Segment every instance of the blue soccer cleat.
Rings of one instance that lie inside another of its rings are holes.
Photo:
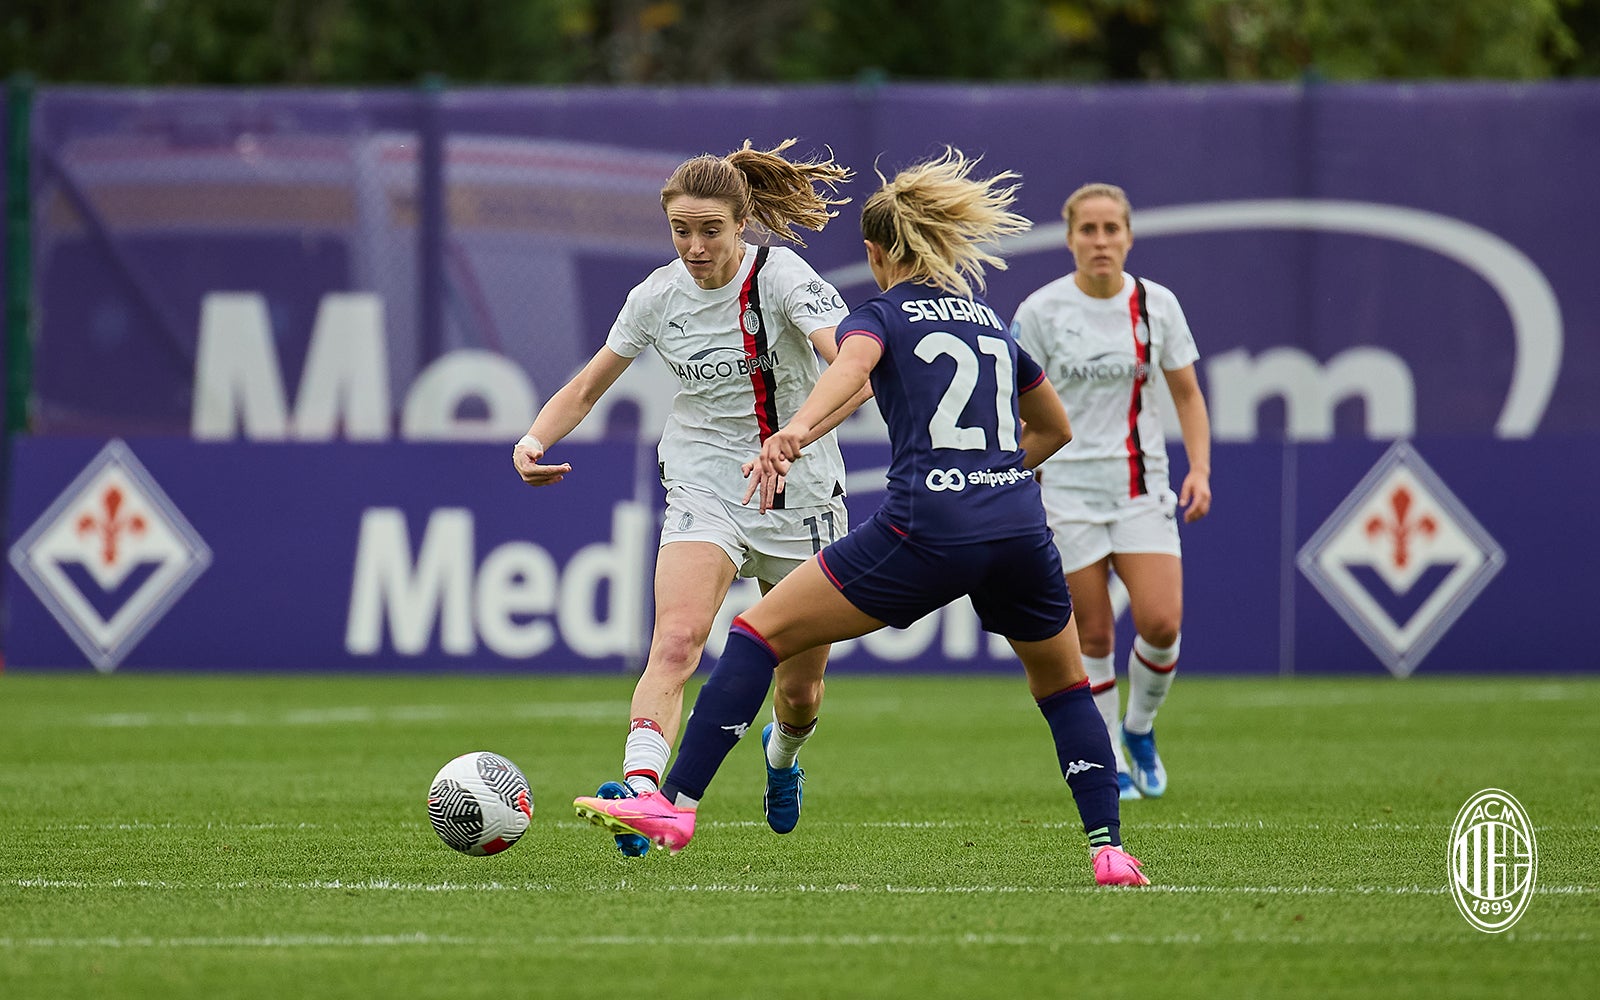
[[[1167,777],[1164,766],[1157,751],[1153,729],[1145,734],[1130,733],[1120,727],[1122,743],[1130,762],[1130,776],[1133,786],[1144,798],[1159,798],[1167,789]]]
[[[1118,771],[1119,799],[1124,801],[1141,799],[1143,797],[1139,790],[1135,787],[1130,773],[1126,771]]]
[[[624,856],[633,857],[643,856],[649,851],[650,841],[645,837],[635,833],[617,833],[614,838],[618,849]],[[596,798],[611,800],[637,797],[635,793],[625,782],[607,781],[598,788]]]
[[[763,806],[769,827],[780,835],[792,831],[798,823],[802,804],[804,772],[797,764],[783,770],[774,769],[770,764],[766,764],[767,778],[763,801]],[[761,738],[764,764],[766,762],[765,751],[776,723],[768,723],[762,731]]]

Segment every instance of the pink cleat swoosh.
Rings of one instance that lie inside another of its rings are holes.
[[[1150,880],[1140,871],[1141,861],[1117,847],[1103,845],[1093,853],[1093,868],[1097,885],[1111,885],[1136,886],[1150,885]]]
[[[592,796],[574,798],[574,808],[577,816],[617,834],[637,834],[674,854],[682,850],[693,838],[696,814],[694,809],[679,809],[657,791],[630,798],[604,799]]]

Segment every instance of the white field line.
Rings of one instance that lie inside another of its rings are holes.
[[[627,880],[587,885],[560,885],[548,882],[403,882],[387,880],[244,880],[232,882],[196,882],[126,879],[96,880],[31,878],[0,881],[0,888],[103,891],[127,889],[150,889],[215,892],[276,890],[304,892],[312,891],[430,893],[528,893],[637,891]],[[646,891],[668,893],[739,894],[766,895],[799,893],[857,895],[1073,895],[1103,893],[1105,888],[1086,886],[944,885],[935,886],[869,885],[850,883],[776,886],[732,883],[690,883],[651,887]],[[1207,896],[1356,896],[1436,896],[1450,893],[1446,886],[1222,886],[1157,884],[1140,890],[1147,893]],[[1536,886],[1535,894],[1557,896],[1587,896],[1600,894],[1600,885]]]
[[[1416,696],[1418,705],[1446,703],[1479,703],[1513,701],[1544,702],[1593,699],[1600,691],[1600,687],[1589,685],[1532,682],[1521,685],[1485,687],[1452,686],[1448,681],[1409,688],[1405,682],[1379,682],[1358,687],[1340,687],[1328,689],[1313,686],[1295,687],[1293,682],[1282,682],[1282,686],[1273,686],[1269,680],[1260,686],[1242,687],[1229,695],[1225,708],[1276,708],[1371,704],[1394,704],[1397,693],[1404,696]]]
[[[239,728],[446,722],[485,719],[548,719],[613,720],[624,716],[625,701],[556,703],[504,703],[493,705],[439,705],[314,707],[273,711],[143,712],[68,714],[50,723],[55,726],[74,725],[95,728]],[[1394,684],[1378,682],[1357,688],[1277,685],[1269,681],[1258,687],[1244,687],[1230,695],[1226,708],[1265,709],[1389,703],[1396,697]],[[1509,701],[1546,702],[1595,698],[1600,686],[1536,682],[1519,686],[1455,687],[1448,684],[1429,685],[1425,699],[1428,703],[1481,703]],[[872,716],[903,709],[900,699],[873,698],[839,703],[836,712],[854,717]]]
[[[494,719],[534,720],[551,719],[607,720],[626,719],[626,703],[618,701],[576,703],[484,705],[349,706],[326,708],[285,709],[280,711],[160,712],[101,713],[67,717],[61,724],[100,728],[206,727],[211,728],[280,727],[435,722]]]
[[[986,947],[1063,949],[1099,945],[1179,946],[1299,945],[1320,946],[1384,946],[1428,944],[1458,944],[1478,933],[1464,927],[1460,932],[1418,935],[1318,936],[1310,934],[1190,933],[1146,935],[1115,932],[1094,934],[938,934],[638,935],[519,935],[498,940],[479,936],[470,938],[422,933],[393,935],[285,935],[186,937],[99,936],[91,937],[0,937],[0,951],[31,949],[269,949],[461,946],[496,949],[568,949],[574,947],[724,947],[743,948],[806,947],[919,948]],[[1503,935],[1508,942],[1571,944],[1594,942],[1595,934],[1520,933],[1514,930]]]

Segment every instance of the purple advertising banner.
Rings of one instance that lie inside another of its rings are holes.
[[[13,441],[5,618],[6,665],[23,669],[638,670],[646,643],[659,494],[652,454],[680,380],[650,356],[632,365],[560,448],[590,473],[532,494],[512,478],[506,452],[549,398],[601,345],[629,290],[674,253],[658,197],[663,180],[687,156],[798,138],[795,155],[831,155],[857,171],[841,214],[800,253],[853,304],[872,292],[856,220],[877,176],[953,145],[983,157],[981,171],[1016,170],[1033,231],[1001,246],[1010,267],[990,272],[987,298],[1003,316],[1071,266],[1059,209],[1071,190],[1091,180],[1121,184],[1133,202],[1131,271],[1172,289],[1193,329],[1214,441],[1214,513],[1185,531],[1184,670],[1268,674],[1597,670],[1600,660],[1564,628],[1595,588],[1571,585],[1569,567],[1596,559],[1582,505],[1600,483],[1600,286],[1588,273],[1600,255],[1600,81],[1543,84],[1323,85],[1168,87],[950,86],[414,91],[159,91],[40,87],[32,115],[35,341],[29,435]],[[837,669],[1014,670],[1010,654],[963,607],[835,649]],[[870,405],[841,425],[856,519],[874,507],[884,461],[882,421]],[[741,580],[722,617],[755,597]]]
[[[514,477],[506,445],[217,445],[169,437],[121,441],[34,437],[19,440],[9,533],[7,670],[556,671],[637,670],[648,643],[650,586],[661,505],[659,484],[648,481],[654,452],[622,444],[561,446],[574,471],[558,486],[531,490]],[[1219,445],[1215,457],[1219,499],[1211,516],[1184,529],[1186,592],[1183,663],[1189,674],[1383,674],[1600,670],[1591,641],[1561,623],[1582,620],[1594,593],[1549,567],[1600,562],[1600,538],[1582,530],[1600,473],[1592,463],[1569,474],[1564,490],[1538,490],[1545,469],[1569,463],[1571,440],[1487,441],[1445,437],[1389,446],[1371,443]],[[831,670],[1015,671],[1019,668],[1005,643],[981,631],[964,601],[902,630],[890,629],[835,647]],[[853,522],[868,518],[881,499],[884,446],[848,447]],[[754,583],[740,580],[712,634],[714,655],[732,617],[756,598]]]
[[[833,153],[858,172],[839,220],[809,240],[806,257],[854,302],[869,292],[855,217],[880,168],[887,171],[953,143],[1023,177],[1019,206],[1038,226],[1006,247],[1011,269],[991,275],[989,298],[1007,316],[1028,292],[1069,269],[1059,212],[1064,197],[1083,181],[1114,181],[1131,194],[1136,242],[1128,267],[1175,290],[1195,332],[1218,441],[1364,439],[1453,434],[1505,437],[1600,432],[1600,288],[1586,273],[1600,253],[1600,193],[1588,174],[1600,157],[1600,82],[1575,83],[1114,88],[905,86],[679,90],[601,89],[444,92],[134,92],[41,88],[34,117],[36,289],[41,311],[35,387],[35,433],[190,433],[207,440],[464,436],[430,422],[429,392],[470,384],[479,389],[482,440],[502,433],[563,382],[602,340],[628,289],[672,253],[656,195],[667,173],[685,156],[800,137],[797,153]],[[374,337],[388,377],[353,430],[321,417],[318,400],[341,360],[371,362]],[[269,343],[273,368],[225,358]]]

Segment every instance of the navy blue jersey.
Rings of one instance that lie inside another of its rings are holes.
[[[870,376],[877,404],[887,424],[892,447],[887,496],[877,516],[904,534],[935,544],[957,544],[1024,535],[1045,529],[1046,521],[1035,475],[1023,467],[1017,397],[1044,382],[1043,370],[1018,345],[994,311],[979,299],[958,298],[926,284],[903,282],[854,309],[838,327],[838,343],[852,336],[871,336],[880,342],[884,354]]]

